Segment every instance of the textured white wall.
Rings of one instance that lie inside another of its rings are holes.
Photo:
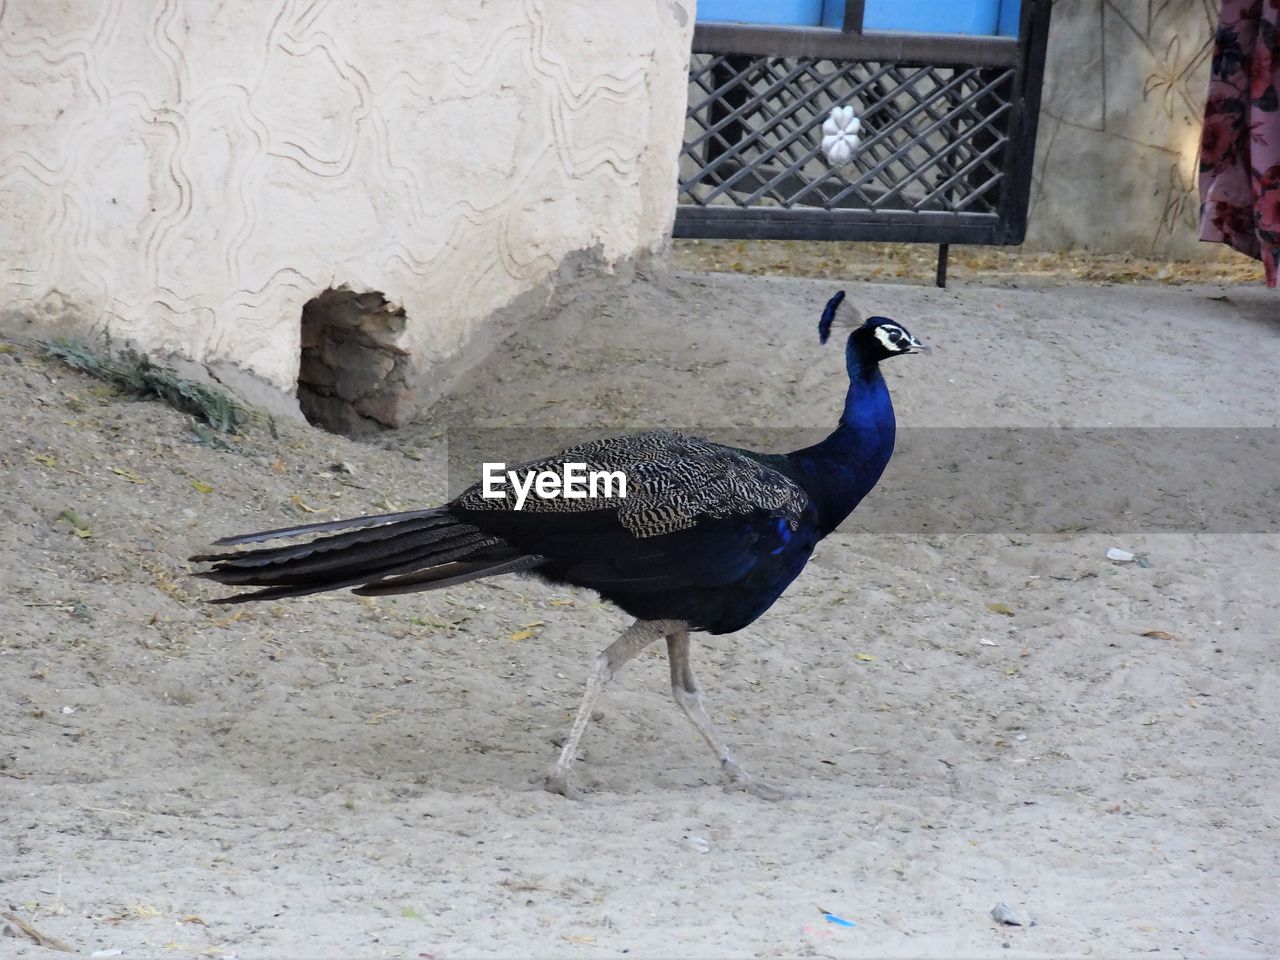
[[[693,10],[686,0],[0,0],[0,308],[12,315],[65,316],[155,350],[235,364],[288,391],[296,384],[301,306],[331,284],[385,292],[409,317],[402,343],[422,368],[454,354],[487,315],[543,281],[570,252],[593,248],[608,263],[663,244],[672,220]]]

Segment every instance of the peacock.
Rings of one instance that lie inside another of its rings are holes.
[[[707,714],[690,659],[690,633],[728,634],[746,627],[766,612],[806,565],[817,543],[837,528],[878,482],[895,448],[895,415],[879,363],[888,358],[928,349],[900,323],[877,315],[854,327],[844,350],[849,383],[837,428],[821,442],[789,453],[761,453],[661,429],[588,442],[514,468],[510,487],[477,483],[443,506],[290,527],[223,538],[213,545],[224,548],[308,536],[307,542],[201,554],[190,559],[213,564],[198,575],[229,586],[261,588],[219,599],[221,603],[270,600],[350,587],[361,596],[382,596],[442,588],[481,578],[516,573],[593,590],[636,620],[595,657],[579,711],[544,786],[569,798],[581,796],[571,777],[579,746],[600,695],[621,667],[657,640],[666,640],[674,700],[715,754],[728,785],[766,799],[780,799],[782,790],[751,777],[736,759]],[[571,465],[624,479],[613,489],[582,497],[541,495],[549,490],[519,480]],[[845,292],[831,297],[819,321],[819,341],[825,344]]]

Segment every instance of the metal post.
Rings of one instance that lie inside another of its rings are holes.
[[[863,28],[865,0],[845,0],[845,5],[842,29],[847,33],[861,34]]]
[[[938,253],[936,273],[936,286],[941,289],[946,287],[947,272],[949,252],[949,244],[941,244],[938,248]]]

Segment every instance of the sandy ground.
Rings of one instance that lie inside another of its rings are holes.
[[[621,675],[587,736],[580,803],[544,793],[533,784],[554,758],[591,658],[626,622],[592,597],[513,578],[377,602],[336,595],[230,610],[203,603],[217,588],[186,578],[185,556],[222,533],[433,502],[445,492],[447,427],[605,427],[768,428],[777,437],[832,423],[844,388],[839,350],[817,347],[813,324],[832,282],[681,274],[638,279],[604,302],[581,301],[510,339],[421,425],[364,445],[291,424],[255,428],[229,452],[194,444],[185,417],[157,404],[130,402],[18,345],[1,354],[0,519],[0,907],[85,954],[192,957],[974,957],[1280,957],[1280,644],[1280,538],[1273,533],[1036,531],[835,534],[770,613],[744,632],[695,644],[710,707],[747,768],[791,791],[779,804],[720,790],[711,758],[670,701],[662,652],[643,657]],[[960,284],[949,289],[856,282],[849,298],[864,311],[894,315],[939,348],[886,369],[903,427],[1274,427],[1280,424],[1280,299],[1259,287]],[[896,460],[864,511],[926,509]],[[0,956],[24,959],[57,955],[21,937],[0,940]],[[1000,529],[1002,518],[957,489],[977,528]],[[1023,917],[1023,927],[997,925],[989,913],[1002,900]],[[1111,545],[1145,555],[1149,566],[1108,562]]]

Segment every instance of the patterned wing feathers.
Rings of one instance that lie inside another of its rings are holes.
[[[703,518],[721,519],[764,512],[785,518],[794,531],[809,501],[806,492],[788,477],[734,448],[670,431],[651,431],[583,443],[548,457],[511,468],[523,477],[527,471],[561,471],[565,463],[583,463],[587,471],[620,471],[627,477],[626,497],[609,500],[598,498],[539,498],[531,491],[521,509],[536,513],[572,513],[608,509],[614,511],[623,527],[638,539],[659,536],[694,527]],[[452,506],[463,511],[509,511],[515,509],[515,494],[508,487],[505,498],[485,498],[479,483],[461,494]]]

